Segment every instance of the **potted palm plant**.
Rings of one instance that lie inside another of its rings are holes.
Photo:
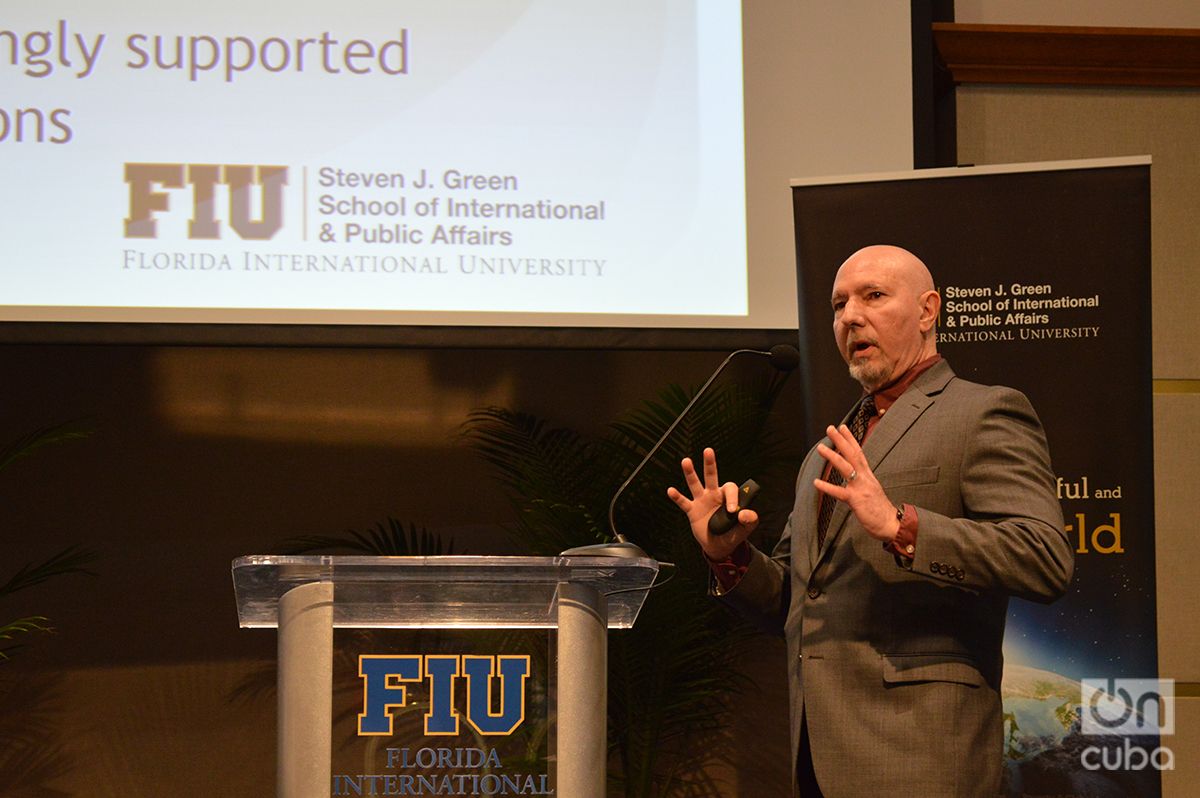
[[[4,793],[15,797],[63,795],[51,786],[72,764],[63,747],[55,742],[61,708],[54,679],[37,671],[16,674],[5,668],[32,636],[53,632],[49,619],[43,615],[24,615],[12,618],[6,614],[0,617],[0,783],[4,783]],[[14,594],[39,587],[50,581],[69,574],[90,573],[86,567],[97,558],[95,552],[76,546],[70,546],[39,561],[28,562],[16,569],[0,585],[0,605]],[[0,473],[43,447],[84,437],[88,434],[67,424],[40,429],[20,437],[0,449]]]
[[[674,577],[650,592],[634,629],[609,635],[609,688],[610,788],[629,798],[719,795],[717,787],[705,778],[704,762],[721,754],[723,717],[745,681],[739,676],[737,656],[741,643],[752,633],[721,606],[704,598],[709,571],[690,535],[686,520],[665,496],[666,486],[680,482],[679,461],[708,445],[720,450],[723,478],[740,481],[752,475],[764,486],[758,509],[769,517],[790,507],[791,475],[796,472],[796,457],[771,434],[771,411],[787,376],[774,374],[754,384],[732,384],[702,397],[660,452],[624,494],[614,511],[617,529],[657,559],[676,564]],[[691,393],[675,385],[609,425],[605,433],[594,438],[521,412],[495,407],[474,410],[464,427],[464,438],[491,466],[517,512],[509,532],[517,545],[532,554],[553,555],[569,548],[609,540],[608,505],[616,489],[690,400]]]

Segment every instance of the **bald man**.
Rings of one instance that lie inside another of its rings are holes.
[[[794,509],[770,557],[746,542],[759,522],[754,510],[740,510],[737,527],[723,536],[708,533],[708,518],[722,505],[737,510],[737,485],[719,482],[715,453],[706,448],[701,476],[688,458],[682,464],[688,495],[669,488],[668,495],[685,513],[714,573],[713,593],[787,640],[792,740],[799,796],[919,795],[923,797],[996,796],[1000,791],[1002,762],[1001,649],[1009,596],[1049,603],[1065,593],[1073,568],[1073,550],[1064,531],[1045,436],[1036,414],[1023,393],[960,380],[937,351],[935,327],[941,300],[929,271],[915,255],[897,247],[876,244],[853,253],[837,271],[831,295],[834,338],[852,376],[863,388],[863,397],[809,454],[799,472]]]

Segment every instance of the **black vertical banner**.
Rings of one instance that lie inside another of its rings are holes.
[[[937,170],[793,184],[800,307],[800,332],[808,397],[807,428],[812,441],[846,412],[859,393],[833,343],[829,299],[834,273],[846,257],[865,244],[888,243],[911,250],[929,266],[943,298],[938,347],[961,378],[1016,387],[1029,397],[1046,427],[1067,529],[1076,551],[1076,574],[1068,596],[1048,607],[1012,600],[1005,643],[1005,789],[1013,796],[1160,795],[1159,757],[1144,758],[1160,742],[1158,737],[1124,738],[1081,734],[1081,680],[1157,678],[1152,430],[1149,158]]]

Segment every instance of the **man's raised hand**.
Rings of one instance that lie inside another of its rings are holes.
[[[706,448],[703,453],[703,482],[697,472],[690,458],[683,458],[681,465],[690,498],[673,487],[668,488],[667,495],[687,515],[693,535],[708,558],[719,562],[728,558],[732,553],[754,530],[758,523],[758,515],[754,510],[744,509],[738,513],[738,525],[725,534],[715,535],[709,532],[708,525],[709,519],[723,504],[730,513],[735,512],[739,504],[738,486],[734,482],[719,483],[715,454],[712,448]]]

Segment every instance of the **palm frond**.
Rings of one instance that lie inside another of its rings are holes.
[[[74,763],[57,742],[56,737],[64,727],[65,707],[60,685],[54,678],[44,674],[7,671],[0,679],[0,783],[4,784],[4,796],[55,796],[67,795],[52,788],[51,784],[74,767]]]
[[[231,704],[241,706],[249,706],[262,699],[275,697],[278,675],[278,665],[275,660],[257,662],[244,673],[226,695],[226,700]]]
[[[598,505],[602,490],[607,490],[612,480],[604,471],[605,459],[595,457],[594,445],[572,430],[556,428],[530,415],[493,407],[472,411],[464,425],[462,437],[491,467],[518,512],[516,527],[509,532],[523,547],[534,553],[553,554],[574,546],[603,539],[602,519],[607,515]]]
[[[11,798],[69,798],[71,793],[49,786],[55,781],[61,778],[63,774],[75,768],[72,761],[62,745],[48,746],[43,743],[34,745],[15,745],[0,751],[0,777],[5,783],[5,795]]]
[[[90,437],[90,431],[80,428],[77,422],[68,422],[62,424],[43,427],[20,437],[0,449],[0,472],[17,461],[31,455],[41,448],[59,443]]]
[[[99,559],[96,552],[75,545],[62,550],[40,563],[26,563],[4,584],[0,586],[0,597],[40,584],[54,577],[70,573],[95,574],[83,567]]]
[[[656,796],[666,774],[676,770],[692,771],[711,752],[685,743],[706,730],[719,726],[730,708],[732,696],[747,683],[737,670],[737,653],[752,633],[744,624],[736,623],[723,607],[704,599],[701,586],[678,580],[651,593],[634,628],[610,637],[610,743],[626,763],[627,795]],[[662,754],[663,746],[672,741],[682,741],[670,755]]]
[[[496,407],[487,407],[471,411],[463,427],[462,437],[487,462],[495,467],[497,477],[506,489],[526,498],[542,498],[553,502],[567,503],[588,491],[591,473],[584,467],[589,460],[590,446],[577,431],[552,427],[546,422],[531,415]]]
[[[0,627],[0,640],[12,640],[18,635],[40,632],[45,633],[52,633],[54,629],[44,624],[48,619],[43,616],[30,616],[12,621]],[[9,659],[5,652],[17,646],[10,646],[0,650],[0,660]]]
[[[291,538],[279,543],[277,549],[285,554],[305,554],[323,551],[381,556],[436,556],[456,553],[453,539],[445,541],[438,535],[410,521],[406,530],[404,523],[392,516],[364,531],[348,530],[343,535],[316,535]]]
[[[661,559],[680,558],[699,565],[702,575],[708,574],[702,562],[695,563],[694,547],[685,519],[665,497],[665,488],[671,484],[683,489],[679,462],[684,456],[698,460],[702,448],[709,445],[718,452],[721,480],[739,482],[752,477],[765,488],[756,507],[771,521],[780,510],[774,507],[790,505],[793,475],[798,464],[798,455],[768,433],[772,409],[787,376],[772,376],[752,383],[726,385],[700,399],[618,503],[615,514],[618,528]],[[691,398],[692,393],[671,385],[658,396],[611,425],[612,433],[605,442],[607,449],[628,449],[642,457]]]

